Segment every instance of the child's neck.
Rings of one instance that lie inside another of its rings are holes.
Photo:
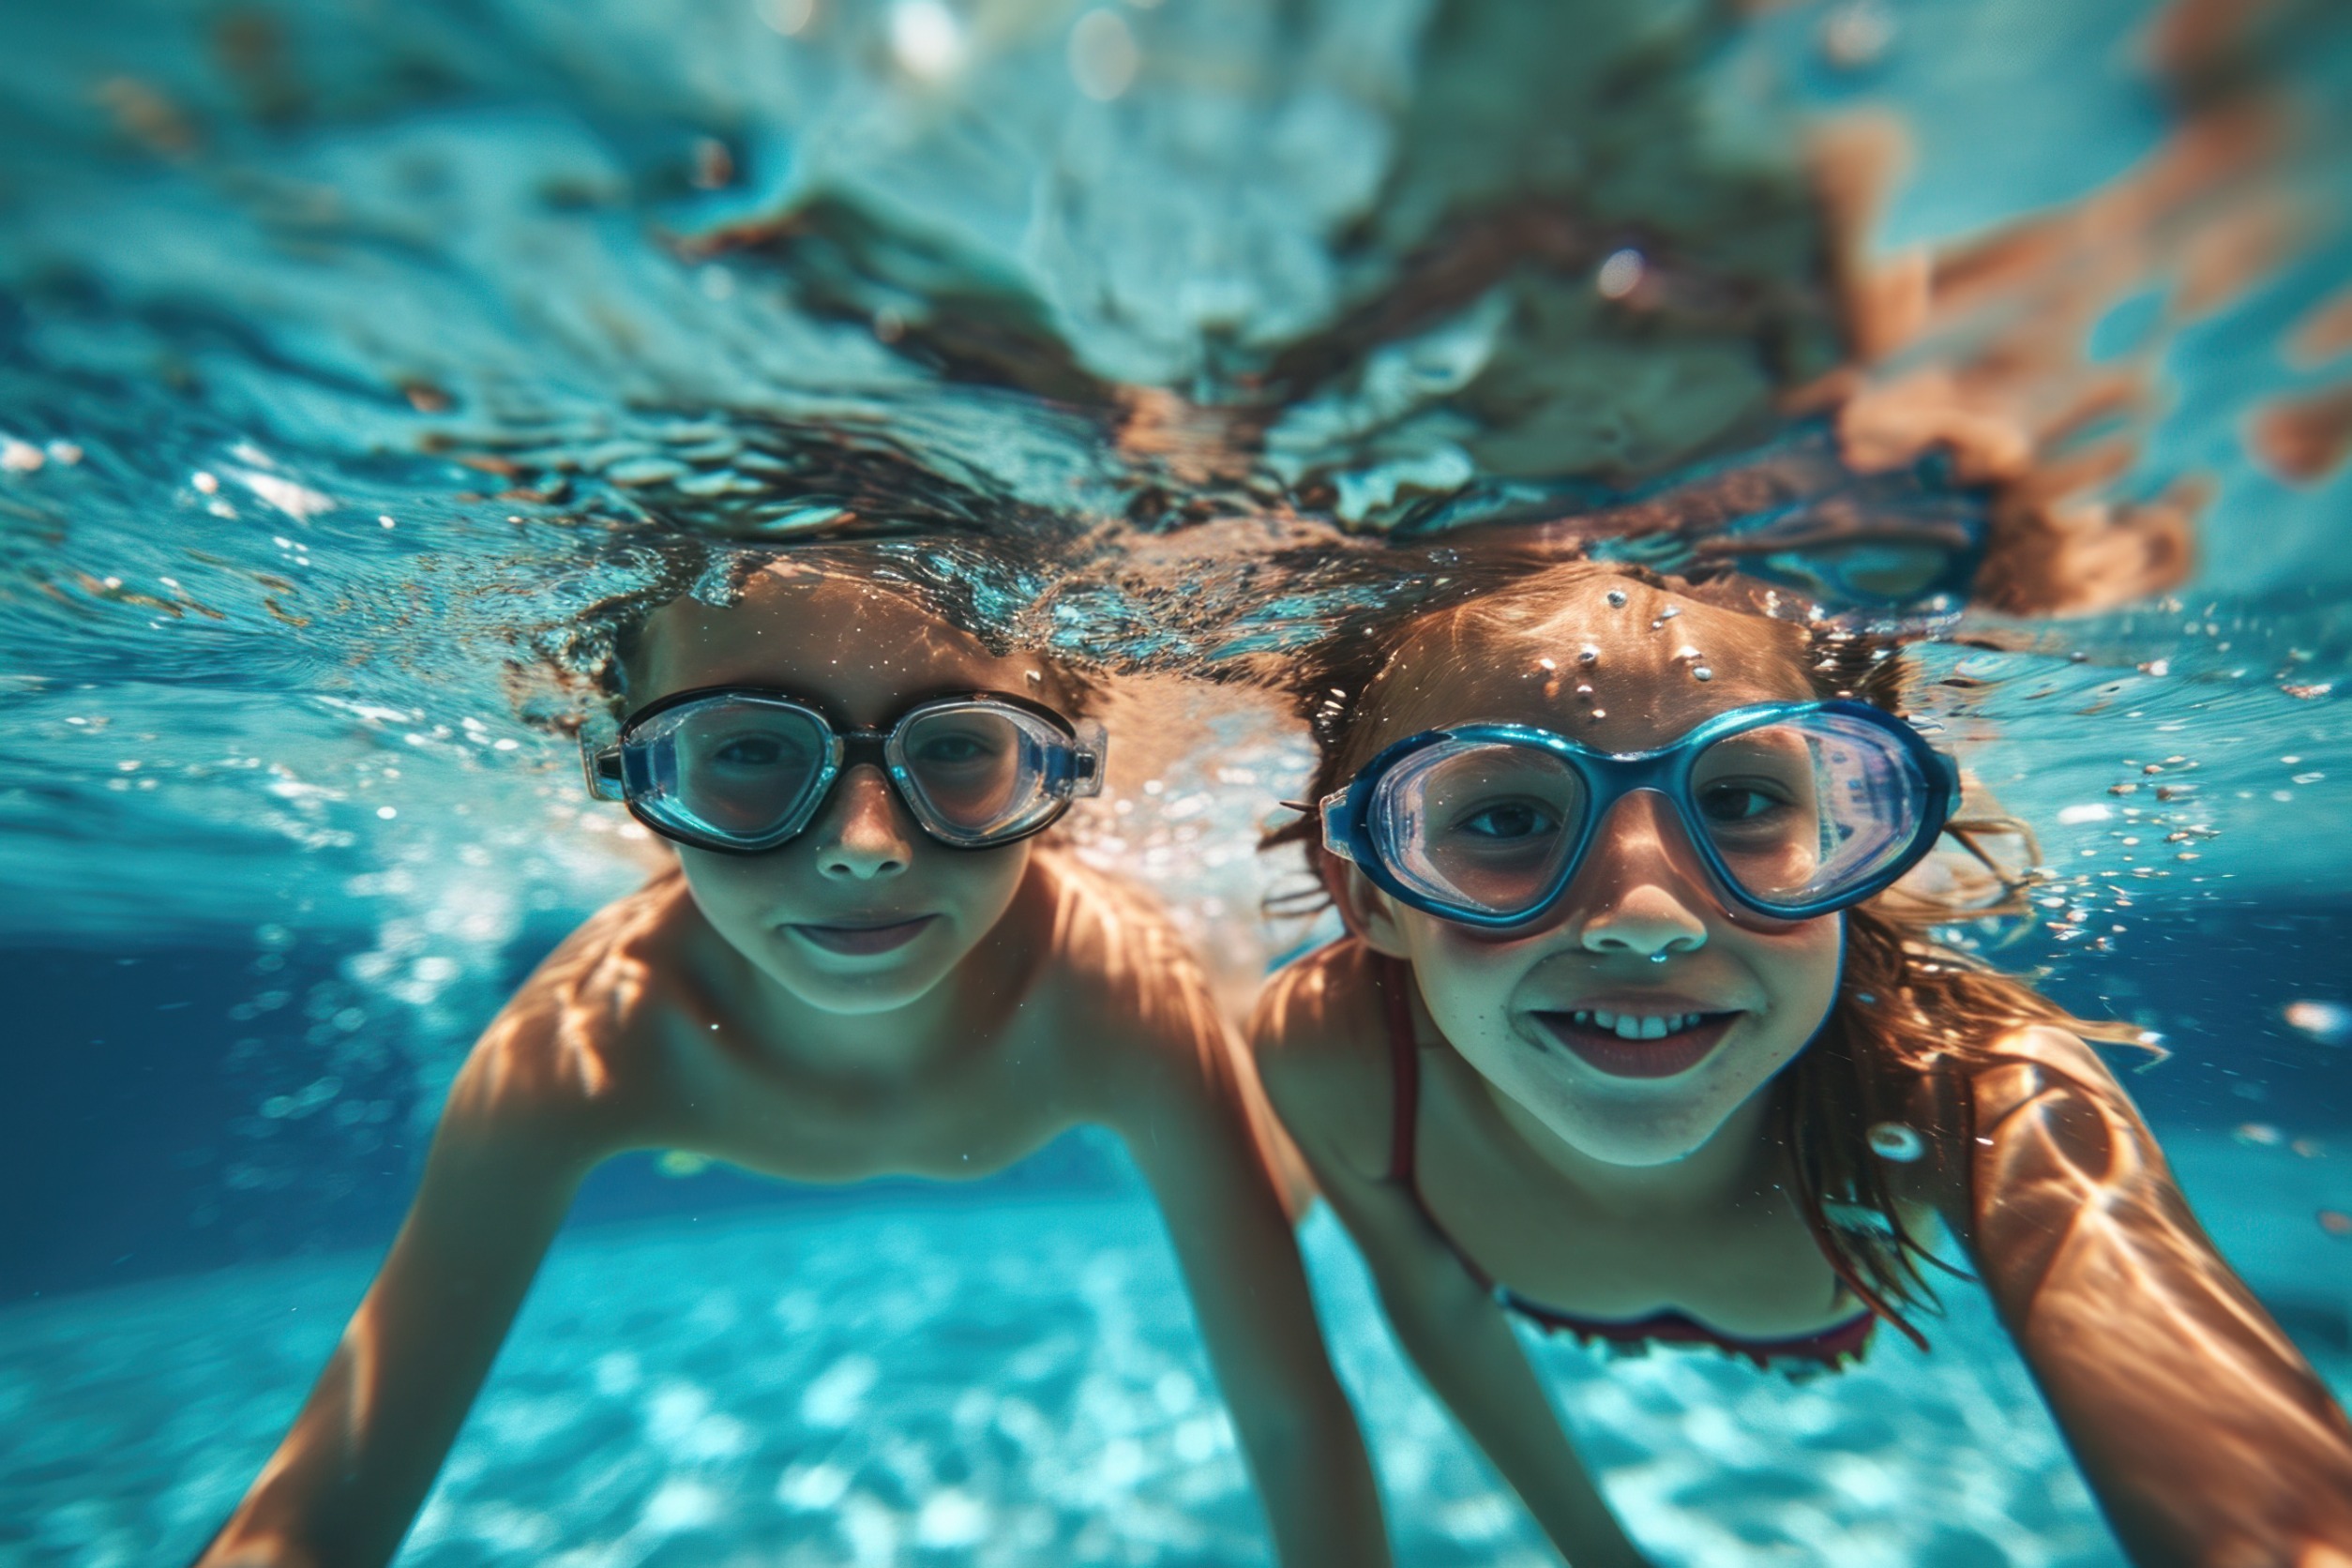
[[[843,1014],[814,1007],[748,961],[745,962],[746,1008],[758,1021],[760,1037],[794,1065],[818,1072],[875,1078],[912,1079],[935,1063],[943,1052],[954,1048],[960,968],[903,1006],[869,1013]]]

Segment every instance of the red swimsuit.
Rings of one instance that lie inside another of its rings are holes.
[[[1410,982],[1407,966],[1394,960],[1384,965],[1382,976],[1394,1087],[1394,1112],[1389,1178],[1403,1184],[1428,1223],[1470,1274],[1503,1306],[1550,1332],[1566,1332],[1587,1344],[1598,1342],[1622,1351],[1634,1351],[1651,1343],[1711,1345],[1765,1369],[1835,1370],[1863,1354],[1878,1319],[1868,1307],[1852,1319],[1814,1334],[1786,1338],[1752,1339],[1728,1336],[1671,1307],[1632,1321],[1583,1318],[1530,1302],[1497,1282],[1455,1243],[1429,1209],[1418,1187],[1415,1156],[1420,1071],[1406,988]]]

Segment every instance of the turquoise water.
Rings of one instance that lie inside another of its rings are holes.
[[[2352,575],[2344,466],[2296,468],[2258,436],[2272,410],[2344,385],[2345,351],[2300,346],[2352,272],[2344,210],[2352,29],[2328,6],[2280,6],[2227,51],[2158,68],[2159,11],[2104,1],[1787,5],[1748,22],[1693,7],[977,3],[686,0],[217,7],[118,0],[0,14],[0,942],[22,992],[104,955],[143,1027],[25,1007],[6,1048],[26,1065],[13,1171],[46,1198],[0,1229],[0,1563],[131,1561],[193,1549],[253,1473],[381,1249],[442,1085],[523,963],[645,870],[643,841],[580,793],[572,742],[596,605],[785,540],[859,535],[950,577],[1013,630],[1139,677],[1112,792],[1076,824],[1088,854],[1147,880],[1237,983],[1307,934],[1250,914],[1278,873],[1249,844],[1306,753],[1264,702],[1179,678],[1240,668],[1500,532],[1677,566],[1807,519],[1866,512],[1879,554],[1794,540],[1751,558],[1832,613],[1915,631],[1942,735],[2041,839],[2043,927],[2015,948],[2073,998],[2162,1030],[2179,1054],[2141,1085],[2210,1229],[2341,1389],[2352,1248],[2314,1216],[2352,1211],[2340,941],[2352,875]],[[1021,1186],[947,1205],[891,1188],[882,1246],[838,1215],[641,1172],[565,1243],[408,1551],[414,1562],[1265,1561],[1265,1550],[1156,1235],[1117,1159],[1078,1147]],[[1885,1344],[1858,1376],[1792,1390],[1685,1356],[1606,1368],[1561,1350],[1558,1380],[1619,1505],[1662,1560],[2085,1563],[2118,1560],[2013,1361],[1966,1293],[1935,1357]],[[2048,401],[2099,371],[2136,378],[2136,398],[2042,435],[2038,461],[2117,451],[2078,499],[2111,517],[2194,487],[2186,570],[2111,596],[2072,557],[2021,598],[1984,592],[2005,513],[1934,463],[1857,476],[1797,387],[1834,369],[1844,339],[1804,168],[1822,124],[1863,113],[1902,128],[1905,171],[1862,229],[1877,266],[2070,217],[2101,234],[1888,361],[1883,375],[1981,365],[2003,310],[2049,323]],[[1341,1240],[1319,1220],[1318,1274],[1410,1561],[1544,1561],[1532,1533],[1395,1361]],[[2133,229],[2115,199],[2190,132],[2242,102],[2279,113],[2277,141],[2173,219]],[[967,539],[1018,546],[1024,567],[964,565]],[[166,1132],[194,1152],[181,1167],[139,1163]]]
[[[560,1243],[400,1560],[427,1564],[691,1562],[1266,1563],[1261,1527],[1154,1214],[1139,1199],[1034,1198],[594,1228]],[[1979,1295],[1954,1290],[1930,1355],[1886,1335],[1866,1363],[1834,1379],[1793,1385],[1704,1353],[1616,1359],[1558,1343],[1537,1349],[1583,1452],[1644,1547],[1669,1562],[2112,1565],[2122,1562],[2027,1377]],[[0,1412],[25,1438],[0,1481],[11,1561],[138,1562],[194,1551],[250,1482],[366,1287],[371,1257],[234,1270],[0,1312]],[[1348,1242],[1322,1213],[1304,1233],[1335,1359],[1375,1443],[1400,1561],[1543,1564],[1549,1549],[1398,1356]],[[2224,1138],[2172,1138],[2169,1150],[2200,1213],[2267,1300],[2341,1303],[2345,1270],[2300,1233],[2314,1201],[2342,1201],[2342,1176],[2290,1157],[2256,1164]],[[2310,1346],[2339,1398],[2352,1391],[2352,1346]]]

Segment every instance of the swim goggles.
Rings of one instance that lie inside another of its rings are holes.
[[[845,767],[877,764],[926,835],[953,849],[983,849],[1009,843],[1050,826],[1077,798],[1099,793],[1108,738],[1100,723],[1075,723],[1039,702],[999,693],[958,694],[918,701],[883,729],[842,728],[808,701],[774,689],[731,686],[685,690],[652,702],[624,722],[617,743],[598,747],[582,741],[583,766],[592,795],[623,802],[648,829],[681,843],[722,852],[757,853],[783,844],[806,830]]]
[[[1320,805],[1325,847],[1404,904],[1450,921],[1485,928],[1513,927],[1541,918],[1565,892],[1612,807],[1626,794],[1647,790],[1666,797],[1716,882],[1733,901],[1769,918],[1802,920],[1850,907],[1888,886],[1927,853],[1959,800],[1958,766],[1898,717],[1859,701],[1825,701],[1746,706],[1711,717],[1665,748],[1636,753],[1605,753],[1546,730],[1509,724],[1473,724],[1419,733],[1389,746]]]

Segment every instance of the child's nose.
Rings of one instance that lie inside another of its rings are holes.
[[[1590,953],[1636,956],[1662,961],[1671,954],[1696,950],[1709,939],[1705,912],[1714,903],[1709,876],[1665,799],[1644,790],[1620,800],[1599,825],[1587,856],[1568,892],[1566,903],[1577,914],[1579,944]]]
[[[863,762],[847,770],[814,834],[820,872],[828,878],[868,881],[903,872],[912,861],[912,847],[903,810],[880,768]]]

